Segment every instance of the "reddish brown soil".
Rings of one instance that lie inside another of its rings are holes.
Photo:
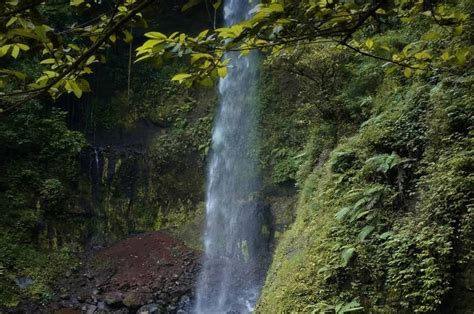
[[[192,301],[193,293],[199,269],[199,252],[189,248],[181,241],[164,232],[153,232],[130,237],[100,251],[91,252],[82,260],[82,266],[67,273],[64,279],[58,282],[57,291],[51,303],[44,308],[37,308],[26,313],[77,313],[78,309],[82,313],[135,313],[138,308],[148,304],[159,308],[161,312],[174,313],[180,309],[186,309]]]
[[[188,269],[194,262],[198,254],[187,247],[180,241],[165,233],[160,232],[138,235],[119,242],[112,246],[98,253],[96,257],[99,262],[112,263],[115,269],[115,273],[110,279],[108,286],[120,289],[125,285],[130,287],[137,286],[155,288],[165,281],[175,281],[181,276],[183,271],[194,272],[194,265]]]

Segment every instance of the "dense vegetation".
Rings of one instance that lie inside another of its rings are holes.
[[[26,1],[11,1],[1,4],[0,45],[0,173],[0,307],[14,307],[27,298],[47,304],[55,281],[67,270],[76,267],[78,253],[95,245],[102,245],[136,232],[167,229],[198,249],[203,207],[205,168],[216,96],[214,90],[191,86],[195,82],[214,87],[214,79],[225,74],[225,60],[221,60],[223,50],[236,49],[245,52],[258,46],[264,51],[259,91],[261,145],[259,149],[264,182],[263,193],[273,211],[276,251],[257,310],[262,313],[360,311],[382,313],[442,312],[463,313],[473,311],[472,281],[474,227],[472,214],[474,154],[472,150],[473,98],[471,1],[397,1],[354,4],[347,8],[344,1],[269,1],[251,23],[199,33],[214,22],[221,1],[213,1],[214,8],[207,10],[201,1],[186,1],[189,14],[167,2],[157,19],[147,10],[135,10],[149,1],[117,1],[120,14],[114,15],[94,3],[88,7],[88,1],[53,2],[15,18],[12,12]],[[71,26],[71,33],[59,34],[49,30],[83,22],[90,12],[103,16],[89,28]],[[138,56],[148,63],[132,64],[131,49],[139,42]],[[144,33],[140,28],[145,20],[164,31]],[[198,21],[199,27],[179,25],[175,20]],[[358,19],[338,17],[353,9]],[[90,44],[99,42],[95,50],[88,50]],[[175,30],[187,33],[171,35]],[[320,35],[329,29],[336,32]]]
[[[473,111],[472,86],[473,74],[471,69],[455,69],[411,79],[385,72],[376,60],[355,58],[346,50],[326,45],[301,49],[275,56],[267,62],[267,90],[261,90],[272,113],[262,119],[272,118],[267,124],[282,127],[279,123],[297,122],[294,131],[267,144],[273,146],[273,176],[276,181],[294,180],[299,188],[296,222],[284,235],[277,249],[258,308],[261,313],[334,311],[340,314],[351,309],[386,313],[399,312],[465,312],[473,306],[469,287],[471,283],[473,226],[472,207],[472,117]],[[379,42],[410,42],[414,32],[403,27],[387,31],[374,37]],[[434,26],[418,23],[415,33]]]

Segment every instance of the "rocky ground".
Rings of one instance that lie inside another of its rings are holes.
[[[182,313],[188,312],[192,298],[193,289],[199,269],[199,253],[187,247],[180,241],[166,233],[156,232],[137,235],[116,243],[110,247],[91,252],[83,261],[78,269],[66,273],[64,279],[60,281],[52,301],[48,305],[41,307],[34,305],[25,306],[21,312],[32,313],[56,313],[60,314],[77,313]]]

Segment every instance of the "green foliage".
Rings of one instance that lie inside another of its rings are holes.
[[[332,305],[324,303],[320,303],[316,305],[312,305],[307,307],[307,310],[312,310],[310,313],[314,314],[319,313],[334,313],[338,314],[347,313],[360,313],[363,309],[363,307],[361,307],[359,302],[355,301],[350,301],[352,302],[345,303],[341,303],[336,305]]]
[[[320,130],[322,122],[313,125],[298,174],[297,182],[302,182],[296,222],[284,235],[277,249],[257,310],[263,313],[277,312],[336,311],[334,304],[347,304],[357,299],[364,312],[407,312],[466,311],[473,304],[462,300],[470,294],[463,291],[473,277],[468,272],[472,261],[473,224],[472,219],[472,93],[470,89],[472,75],[467,71],[460,75],[452,73],[425,80],[406,82],[397,80],[390,74],[385,74],[382,84],[368,89],[375,93],[348,101],[365,105],[369,96],[371,116],[352,137],[339,139],[336,149],[326,158],[320,146],[328,136]],[[339,97],[343,101],[361,78],[345,82],[348,86]],[[356,67],[364,68],[364,62],[360,62]]]
[[[472,51],[472,47],[460,41],[446,49],[445,38],[460,37],[464,34],[464,24],[469,23],[470,8],[464,4],[460,7],[450,2],[424,4],[424,2],[402,1],[388,3],[382,2],[308,1],[281,1],[266,1],[256,5],[253,16],[237,24],[212,30],[204,30],[197,36],[176,32],[169,35],[158,32],[150,32],[145,34],[150,39],[137,49],[137,61],[150,59],[159,63],[174,57],[186,57],[191,65],[191,72],[174,75],[173,80],[189,85],[197,82],[206,86],[212,86],[212,79],[225,76],[228,59],[223,58],[225,50],[240,51],[241,55],[247,55],[253,49],[258,49],[277,55],[286,44],[298,42],[336,42],[359,54],[372,56],[386,62],[387,72],[392,73],[398,69],[407,78],[417,75],[422,76],[432,72],[437,68],[446,68],[463,66],[469,62]],[[402,25],[416,29],[410,33],[416,36],[402,46],[400,40],[393,46],[390,41],[384,41],[374,37],[374,30],[380,31],[394,24]],[[184,7],[193,6],[202,1],[191,0]],[[371,30],[363,29],[363,25],[370,26]],[[426,25],[434,25],[433,29]]]
[[[13,62],[0,72],[0,95],[4,102],[11,102],[22,96],[29,95],[34,97],[48,92],[54,99],[65,93],[73,93],[77,98],[81,98],[83,93],[91,91],[89,83],[84,77],[92,73],[93,65],[101,60],[105,61],[104,51],[120,38],[126,43],[130,43],[134,36],[124,26],[143,26],[144,22],[140,12],[146,5],[148,1],[137,4],[135,0],[129,0],[117,3],[117,7],[110,16],[106,13],[102,14],[96,14],[101,11],[100,4],[94,1],[78,0],[71,1],[69,7],[62,2],[56,10],[50,8],[53,4],[42,1],[29,2],[20,0],[4,2],[0,4],[1,15],[0,20],[1,31],[0,36],[0,58],[10,58],[24,60],[31,58],[39,59],[37,70],[24,72],[20,71],[17,62]],[[18,83],[16,87],[22,89],[19,93],[11,92],[11,86],[3,83],[12,79]],[[89,18],[91,14],[97,16],[85,24],[80,21],[82,15]],[[63,18],[59,24],[57,19],[59,13],[63,13]],[[74,16],[76,20],[70,20]]]
[[[60,250],[56,251],[45,251],[39,250],[35,245],[18,243],[19,237],[9,235],[2,233],[0,237],[0,257],[4,271],[0,276],[0,306],[5,307],[13,307],[26,298],[40,302],[47,301],[48,296],[51,296],[52,288],[56,281],[63,273],[66,269],[74,269],[77,265],[78,260],[74,250],[68,247],[64,247]],[[31,278],[32,283],[23,289],[16,286],[15,279],[21,277]]]
[[[330,45],[310,45],[279,53],[266,59],[259,88],[262,120],[260,134],[266,140],[261,142],[261,162],[274,183],[279,184],[293,182],[303,178],[298,172],[310,172],[314,166],[314,157],[324,156],[339,138],[352,132],[357,124],[363,121],[371,106],[368,102],[362,111],[357,101],[366,97],[380,81],[375,78],[381,75],[380,69],[374,68],[371,62],[360,66],[350,62],[352,57],[348,52]],[[374,78],[374,83],[368,84],[366,80],[356,80],[351,84],[343,84],[344,78],[350,75],[357,77],[367,74]],[[297,79],[290,80],[288,74]]]
[[[354,160],[355,162],[356,156],[354,152],[338,152],[332,160],[331,166],[331,170],[335,173],[343,173],[352,167]]]
[[[51,283],[64,267],[73,262],[74,258],[70,251],[48,251],[56,248],[56,240],[51,234],[44,238],[54,216],[62,218],[64,222],[70,219],[72,215],[69,210],[73,187],[78,169],[75,158],[86,142],[80,133],[68,129],[65,122],[65,113],[55,109],[48,109],[38,104],[29,104],[2,121],[0,125],[1,168],[0,191],[0,259],[3,272],[0,282],[1,306],[15,305],[23,297],[32,296],[37,299],[49,291]],[[20,290],[15,286],[14,279],[21,276],[33,278],[33,284],[25,290]],[[51,268],[52,263],[58,267]]]

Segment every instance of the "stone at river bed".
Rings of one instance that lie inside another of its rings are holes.
[[[123,303],[126,307],[131,308],[137,308],[146,303],[147,303],[148,300],[152,298],[152,294],[147,292],[141,291],[137,289],[138,290],[133,290],[126,293],[123,300]]]
[[[72,313],[92,313],[96,314],[107,313],[133,313],[147,305],[157,305],[160,312],[150,313],[175,313],[179,310],[185,308],[187,312],[200,267],[199,260],[199,252],[189,248],[182,242],[170,235],[162,232],[153,232],[131,237],[115,243],[111,246],[100,251],[93,251],[84,256],[77,270],[64,274],[64,278],[58,282],[52,302],[46,305],[38,304],[32,305],[34,310],[18,309],[20,313],[53,313],[59,311],[77,311]]]
[[[110,306],[112,307],[116,307],[122,305],[122,302],[124,298],[123,294],[120,292],[115,291],[105,294],[104,299],[105,303]]]
[[[161,308],[160,305],[156,304],[149,304],[141,307],[136,313],[139,314],[159,314],[164,313]]]
[[[81,312],[87,314],[94,314],[97,308],[97,306],[93,305],[91,305],[87,304],[89,305],[85,305],[81,308]]]

